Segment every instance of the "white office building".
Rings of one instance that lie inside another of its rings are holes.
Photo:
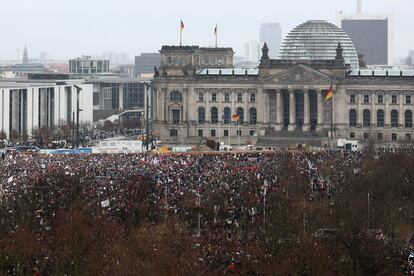
[[[14,81],[8,80],[0,81],[0,132],[4,132],[9,137],[10,133],[14,130],[21,134],[28,134],[29,138],[38,128],[46,128],[53,129],[60,124],[72,121],[73,111],[76,117],[77,97],[77,92],[75,85],[83,89],[79,94],[79,106],[81,110],[79,118],[80,123],[92,122],[93,116],[93,84],[85,84],[84,80],[75,80],[70,79],[61,81],[51,80],[36,80]]]

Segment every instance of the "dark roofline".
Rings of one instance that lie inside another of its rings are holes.
[[[175,51],[179,50],[184,51],[194,51],[198,50],[214,52],[231,51],[233,52],[233,48],[229,47],[216,47],[218,48],[212,47],[200,47],[195,45],[191,46],[185,46],[167,45],[163,45],[161,49],[161,53],[163,51]]]
[[[324,67],[328,66],[332,68],[340,68],[349,69],[349,65],[342,62],[339,62],[335,60],[318,60],[298,59],[269,59],[265,60],[260,60],[259,68],[285,67],[290,67],[296,65],[306,65],[316,67]]]

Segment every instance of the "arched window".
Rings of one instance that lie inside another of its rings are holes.
[[[229,107],[225,107],[224,110],[224,124],[229,124],[231,119],[231,109]]]
[[[249,121],[251,125],[255,125],[257,122],[257,113],[256,108],[250,108],[250,119]]]
[[[244,120],[244,112],[243,108],[239,107],[238,109],[237,107],[237,113],[240,117],[239,121],[238,122],[239,124],[243,124]]]
[[[198,110],[198,123],[202,124],[205,123],[205,111],[204,107],[199,107]]]
[[[377,111],[377,127],[384,127],[384,111],[380,109],[380,110]]]
[[[371,121],[371,117],[370,110],[366,109],[363,112],[363,127],[370,127]]]
[[[396,110],[392,110],[391,113],[391,127],[396,128],[394,127],[398,127],[398,111]]]
[[[349,126],[354,127],[356,127],[357,121],[357,114],[355,109],[351,109],[349,112]]]
[[[183,100],[182,95],[182,93],[178,91],[172,91],[170,94],[170,100],[173,101],[181,101]]]
[[[408,128],[412,128],[412,111],[410,110],[406,110],[405,113],[405,127]]]
[[[216,107],[212,107],[211,110],[211,123],[213,124],[217,124],[218,122],[218,111]]]

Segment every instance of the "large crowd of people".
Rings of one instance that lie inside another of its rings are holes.
[[[1,227],[11,229],[18,228],[17,217],[33,217],[40,231],[53,231],[56,214],[61,209],[69,208],[75,196],[84,200],[97,216],[107,216],[122,225],[145,222],[156,223],[167,218],[178,218],[186,223],[200,244],[204,237],[218,227],[222,227],[226,233],[226,239],[237,240],[240,235],[240,229],[247,226],[255,228],[257,232],[265,231],[266,217],[266,198],[281,194],[290,196],[286,184],[290,182],[290,178],[295,177],[294,182],[310,196],[305,201],[312,201],[313,195],[330,202],[340,191],[346,180],[356,176],[364,171],[365,154],[360,152],[292,152],[256,153],[197,154],[170,154],[160,155],[144,154],[128,155],[124,154],[112,155],[64,155],[12,154],[3,156],[0,162],[0,201]],[[245,252],[240,248],[227,249],[219,248],[227,242],[210,238],[207,244],[201,245],[203,253],[199,261],[208,262],[212,265],[219,259],[224,262],[228,270],[235,269],[239,259],[251,257],[251,253]],[[381,155],[372,157],[380,160]]]
[[[339,153],[298,153],[263,154],[259,153],[239,154],[221,154],[141,155],[52,155],[28,154],[3,156],[0,177],[2,181],[1,190],[2,208],[13,208],[15,200],[23,195],[27,189],[34,188],[48,192],[46,198],[36,204],[46,213],[48,208],[65,207],[71,184],[79,180],[82,184],[82,195],[93,204],[102,204],[114,211],[121,209],[126,192],[128,179],[134,180],[146,178],[153,183],[151,198],[154,204],[163,204],[164,208],[179,214],[182,210],[179,205],[185,199],[191,198],[200,199],[218,194],[231,200],[224,206],[216,206],[222,210],[227,209],[227,212],[249,208],[240,199],[245,188],[254,180],[256,191],[251,191],[251,201],[259,202],[265,186],[268,194],[283,189],[282,178],[287,159],[295,163],[297,172],[307,179],[310,190],[330,195],[341,182],[346,171],[356,172],[360,167],[363,153],[348,153],[342,154],[341,162],[338,162]],[[66,179],[67,186],[55,185],[61,179]],[[43,195],[39,191],[39,200]]]

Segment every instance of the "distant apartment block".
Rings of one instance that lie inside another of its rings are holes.
[[[256,62],[258,63],[260,58],[260,44],[258,41],[254,40],[250,40],[250,41],[245,43],[244,46],[244,57],[245,61]]]
[[[105,73],[109,73],[109,60],[94,59],[93,60],[91,56],[81,56],[83,57],[69,60],[69,72],[73,74],[85,75],[89,75]]]
[[[154,71],[154,67],[159,67],[161,62],[160,53],[141,53],[141,55],[135,57],[135,65],[134,74],[135,76],[139,76],[142,74],[149,73],[153,73]]]
[[[266,43],[269,49],[269,57],[272,59],[276,59],[282,42],[282,32],[281,27],[279,23],[263,23],[260,28],[260,42],[262,46],[266,41]]]

